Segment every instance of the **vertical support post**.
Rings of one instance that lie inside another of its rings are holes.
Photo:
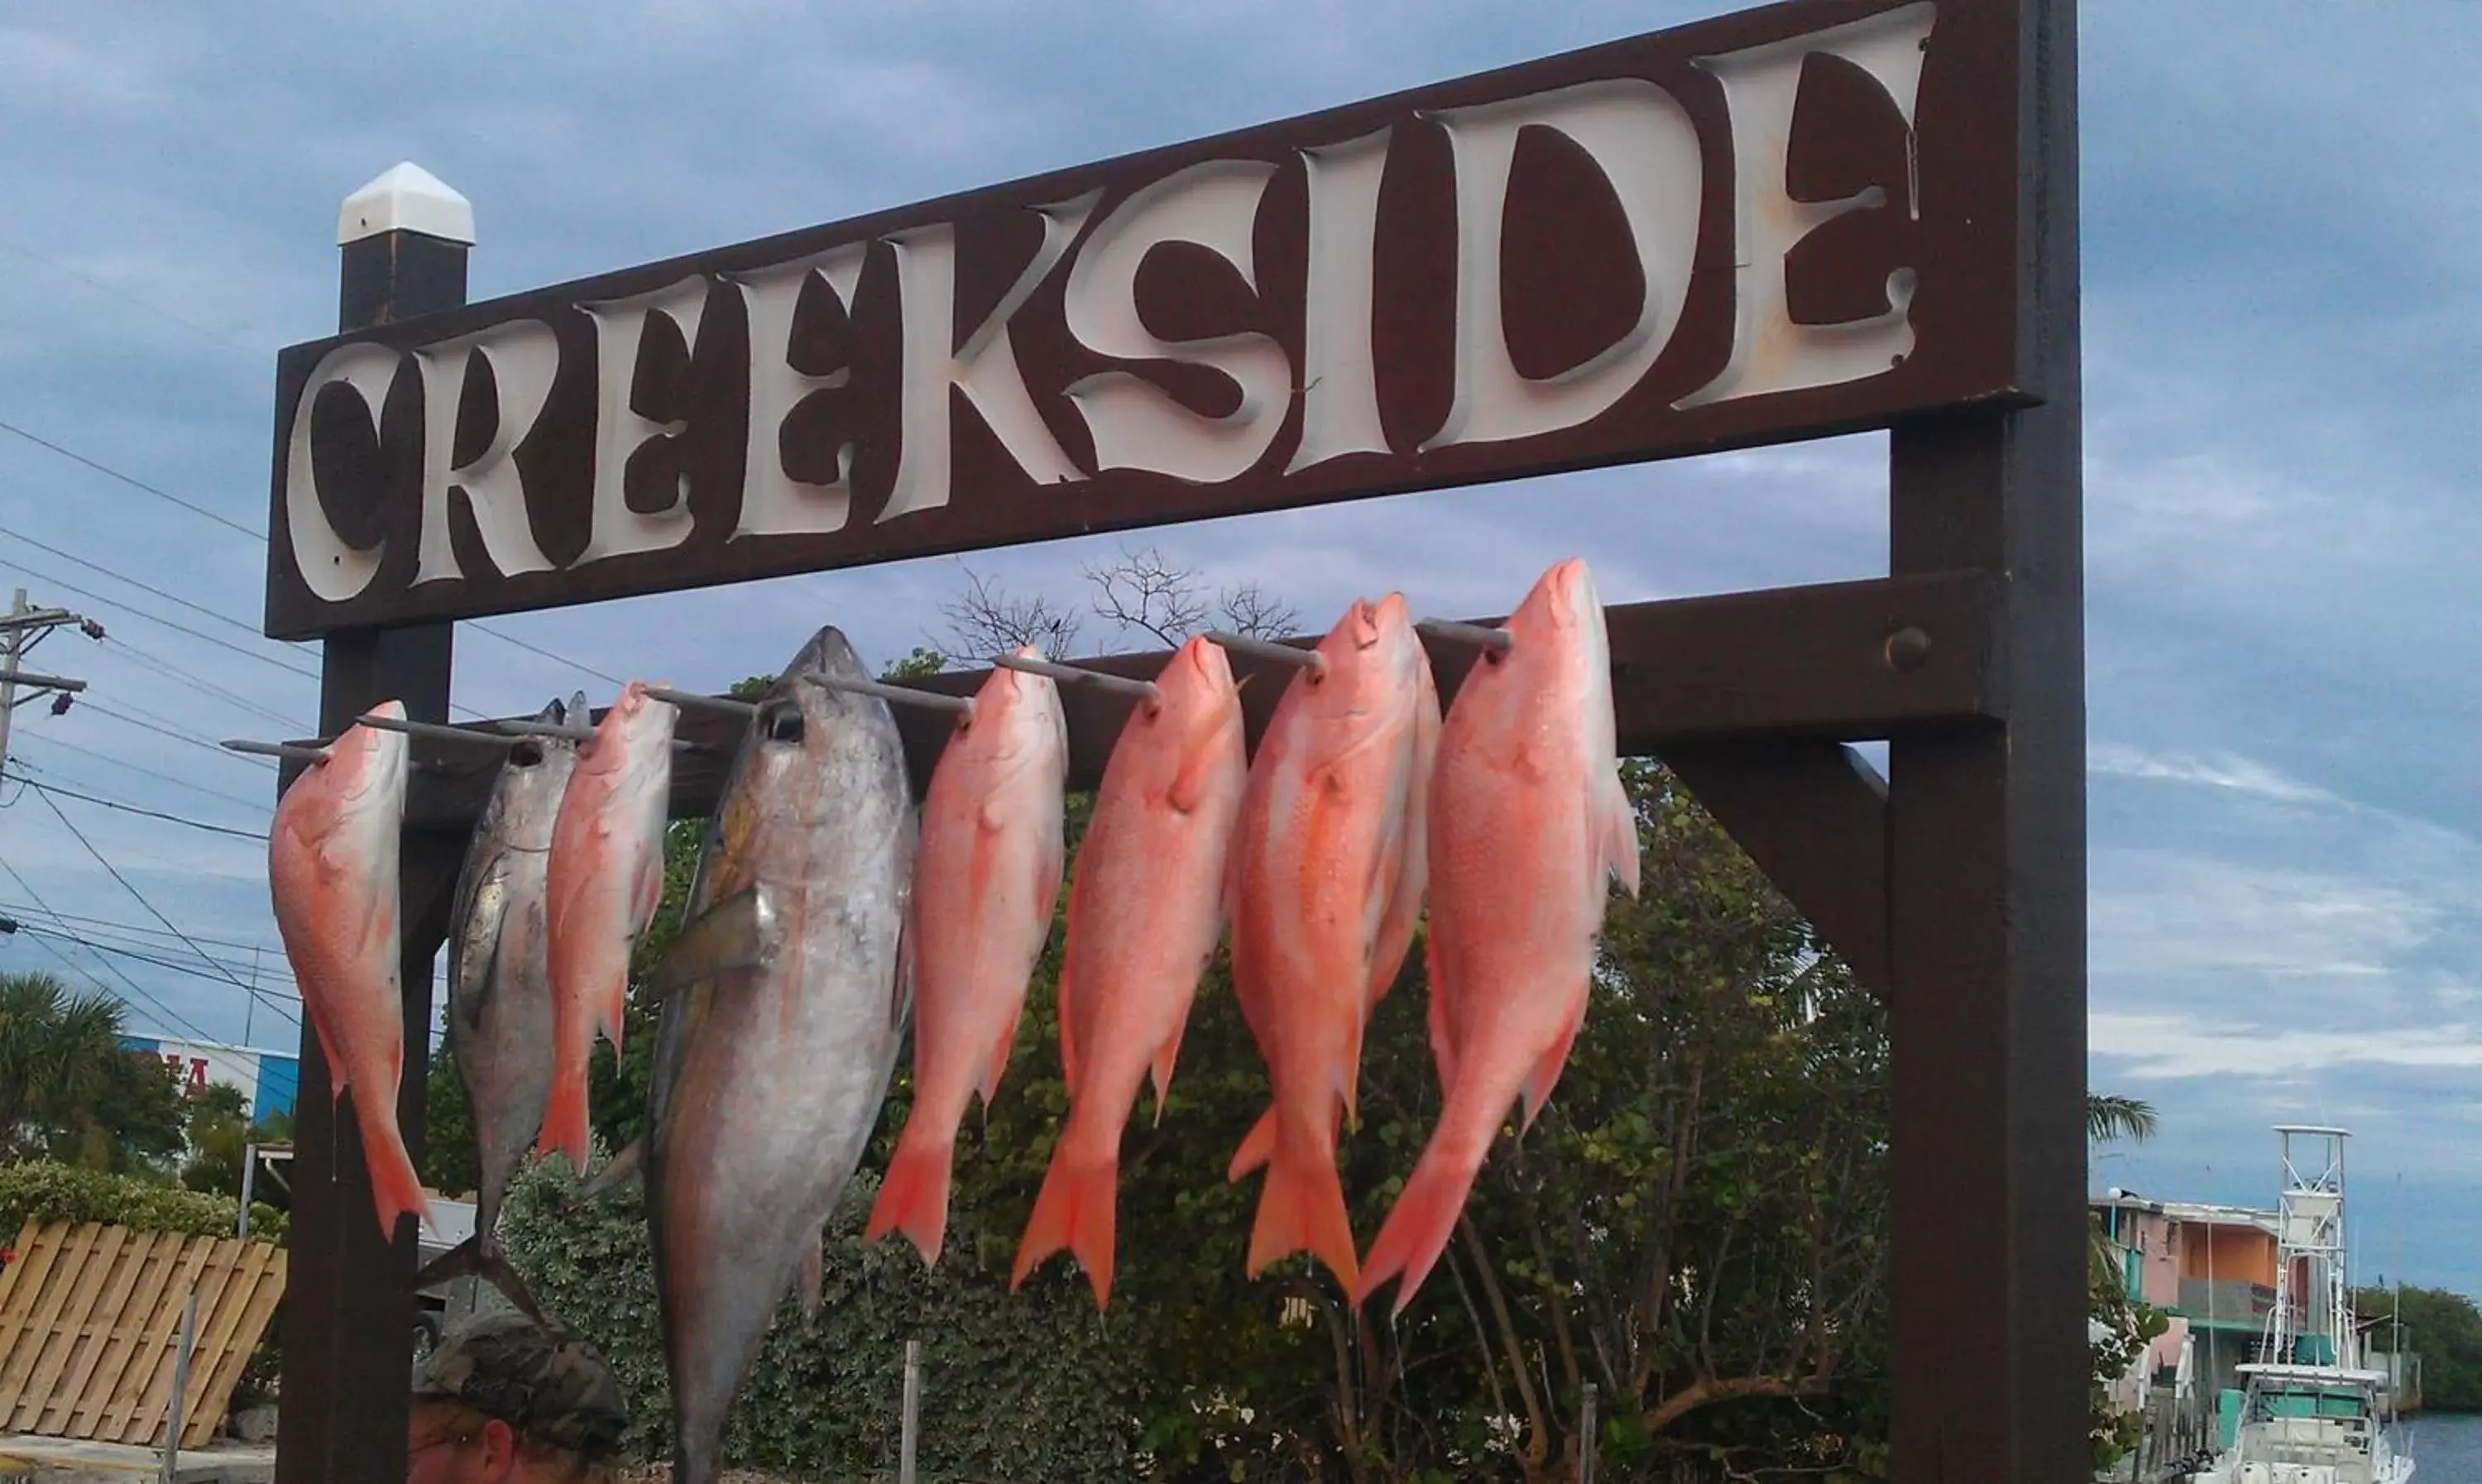
[[[177,1346],[170,1391],[167,1428],[161,1464],[161,1484],[175,1484],[179,1443],[186,1423],[185,1410],[194,1345],[198,1297],[195,1290],[186,1297],[178,1328]]]
[[[302,1035],[277,1461],[277,1484],[400,1484],[405,1475],[417,1248],[412,1219],[384,1237],[374,1220],[368,1179],[351,1110],[326,1095],[330,1073],[314,1026],[305,1016]],[[401,164],[348,199],[340,218],[340,329],[349,331],[463,305],[473,221],[464,199],[414,166]],[[334,632],[323,644],[320,734],[333,735],[380,702],[400,699],[411,720],[447,721],[453,623]],[[462,843],[409,834],[404,840],[400,903],[404,1054],[397,1111],[408,1148],[418,1161],[422,1155],[434,970]]]
[[[1892,1085],[1890,1337],[1893,1477],[1900,1484],[2083,1484],[2087,1477],[2083,1097],[2086,1052],[2085,822],[2075,30],[2074,0],[2018,0],[2020,198],[2016,216],[2020,377],[2043,402],[2022,411],[1929,418],[1891,431],[1890,573],[1980,568],[2005,578],[2000,673],[2007,677],[2006,721],[1891,738],[1888,870]]]
[[[1579,1428],[1578,1484],[1593,1484],[1597,1458],[1597,1389],[1596,1383],[1588,1382],[1582,1388]]]
[[[919,1340],[907,1339],[904,1365],[899,1484],[916,1484],[920,1378]]]
[[[247,1240],[250,1229],[251,1209],[254,1186],[254,1173],[258,1147],[253,1143],[246,1143],[244,1167],[241,1177],[237,1237]]]

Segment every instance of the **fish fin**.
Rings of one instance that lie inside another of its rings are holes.
[[[1585,1010],[1585,996],[1580,995],[1577,1010],[1533,1068],[1519,1090],[1524,1107],[1518,1133],[1528,1131],[1551,1095],[1564,1068],[1566,1059],[1581,1025]]]
[[[1114,1268],[1118,1152],[1108,1149],[1098,1155],[1081,1153],[1066,1132],[1058,1144],[1025,1231],[1014,1266],[1011,1286],[1014,1292],[1044,1259],[1066,1248],[1086,1272],[1099,1311],[1107,1308]]]
[[[927,1264],[937,1265],[943,1246],[954,1154],[953,1141],[935,1138],[917,1101],[884,1178],[864,1232],[865,1242],[875,1242],[891,1231],[902,1231],[913,1243]]]
[[[1597,835],[1602,865],[1632,900],[1640,894],[1640,846],[1635,810],[1616,770],[1598,788]]]
[[[683,927],[664,957],[640,984],[641,996],[657,999],[691,984],[711,979],[727,972],[760,967],[774,959],[780,942],[780,933],[771,898],[754,885],[717,902]]]
[[[1064,954],[1056,981],[1056,1017],[1064,1084],[1073,1094],[1077,1085],[1077,1059],[1073,1030],[1074,1021],[1071,975],[1068,957]]]
[[[986,1119],[990,1106],[1013,1053],[1015,1040],[1022,1011],[1022,1000],[1010,1011],[1006,1023],[997,1035],[991,1047],[984,1077],[977,1089]]]
[[[392,1239],[400,1215],[413,1215],[425,1229],[431,1226],[428,1200],[397,1126],[393,1100],[365,1101],[365,1095],[378,1090],[356,1087],[356,1117],[360,1127],[368,1182],[381,1231]]]
[[[797,1288],[805,1324],[814,1325],[823,1305],[824,1282],[824,1232],[819,1237],[805,1245],[797,1277]]]
[[[1203,799],[1208,782],[1225,759],[1222,729],[1201,736],[1183,755],[1179,767],[1166,792],[1166,800],[1174,809],[1184,815],[1193,812]]]
[[[900,918],[888,1012],[888,1024],[900,1032],[911,1018],[914,1004],[914,980],[917,933],[910,904],[908,912]]]
[[[1271,1106],[1247,1134],[1230,1161],[1228,1171],[1228,1182],[1237,1181],[1246,1175],[1265,1165],[1270,1158],[1275,1139],[1276,1112]]]
[[[464,1277],[477,1277],[491,1285],[530,1318],[541,1324],[545,1319],[540,1305],[503,1253],[484,1250],[480,1234],[468,1238],[425,1266],[415,1277],[411,1285],[418,1290]]]
[[[1276,1259],[1306,1249],[1327,1265],[1349,1292],[1359,1279],[1356,1248],[1331,1142],[1313,1139],[1305,1149],[1286,1138],[1281,1123],[1271,1149],[1245,1265],[1247,1276],[1254,1278]]]
[[[1428,1038],[1442,1090],[1454,1085],[1457,1058],[1451,1003],[1440,973],[1439,941],[1435,935],[1425,940],[1425,966],[1428,995],[1427,1018]]]
[[[1158,1047],[1150,1065],[1154,1096],[1153,1124],[1159,1128],[1185,1026],[1185,1020],[1180,1024],[1176,1024]]]
[[[1375,1239],[1352,1291],[1355,1307],[1362,1306],[1376,1288],[1391,1278],[1400,1278],[1394,1312],[1400,1315],[1443,1251],[1477,1174],[1479,1160],[1470,1164],[1446,1153],[1435,1140],[1418,1161]]]
[[[573,1206],[608,1196],[640,1174],[645,1146],[642,1139],[633,1141],[605,1162],[601,1169],[575,1189],[565,1204]]]
[[[589,1125],[589,1091],[585,1066],[565,1062],[556,1069],[535,1147],[539,1153],[562,1153],[568,1156],[573,1172],[582,1178],[587,1172]]]

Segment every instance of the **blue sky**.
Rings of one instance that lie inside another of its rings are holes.
[[[2482,95],[2469,85],[2482,11],[2444,0],[2374,8],[2201,3],[2089,6],[2083,48],[2094,1084],[2154,1101],[2163,1137],[2098,1163],[2097,1181],[2184,1199],[2271,1200],[2277,1120],[2337,1121],[2353,1126],[2361,1272],[2482,1288],[2482,518],[2472,504],[2482,438],[2467,403],[2482,377]],[[337,201],[397,160],[415,159],[474,200],[478,299],[1243,125],[1696,18],[1697,5],[1409,3],[839,7],[718,0],[510,9],[457,2],[371,13],[290,4],[240,10],[32,0],[0,18],[0,420],[253,529],[264,527],[274,351],[333,327]],[[110,638],[54,637],[39,662],[93,681],[92,706],[21,709],[15,753],[38,782],[244,831],[264,829],[273,775],[198,739],[308,729],[316,654],[257,639],[262,543],[0,430],[0,583],[101,619]],[[1548,561],[1589,549],[1612,602],[1884,571],[1884,440],[1860,438],[1168,530],[1149,540],[1217,583],[1262,577],[1315,620],[1358,593],[1402,586],[1426,612],[1501,612]],[[60,967],[46,941],[136,1000],[141,1023],[288,1045],[290,1003],[250,998],[159,924],[62,819],[227,970],[289,992],[266,906],[261,845],[8,784],[0,793],[0,858],[42,896],[0,872],[0,900],[19,916],[187,967],[184,971],[26,934],[0,942],[0,967]],[[938,637],[960,564],[932,561],[498,621],[498,630],[602,672],[712,685],[775,666],[818,622],[838,622],[878,660]],[[469,628],[459,639],[457,701],[482,714],[528,710],[594,677]],[[1120,544],[1103,540],[973,559],[1011,591],[1082,601],[1078,568]]]

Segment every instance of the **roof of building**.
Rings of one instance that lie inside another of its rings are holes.
[[[2280,1213],[2274,1209],[2204,1203],[2152,1200],[2116,1186],[2100,1194],[2089,1196],[2089,1207],[2139,1210],[2162,1215],[2178,1223],[2213,1226],[2246,1226],[2272,1235],[2277,1232]]]

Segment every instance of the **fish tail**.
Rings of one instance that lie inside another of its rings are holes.
[[[1287,1137],[1288,1128],[1280,1121],[1273,1139],[1246,1261],[1246,1273],[1254,1278],[1274,1260],[1306,1249],[1330,1268],[1348,1291],[1356,1285],[1359,1264],[1331,1139]]]
[[[1352,1293],[1358,1308],[1388,1278],[1401,1276],[1394,1311],[1400,1314],[1441,1255],[1476,1177],[1480,1161],[1442,1145],[1436,1137],[1420,1158],[1376,1237]]]
[[[583,1065],[564,1057],[555,1073],[535,1147],[540,1153],[566,1153],[575,1174],[583,1178],[587,1170],[589,1135],[589,1104],[587,1081]]]
[[[1116,1252],[1116,1199],[1118,1149],[1109,1145],[1098,1151],[1083,1148],[1086,1141],[1066,1131],[1057,1147],[1020,1244],[1012,1278],[1012,1291],[1045,1259],[1066,1248],[1087,1274],[1099,1310],[1107,1307]]]
[[[953,1141],[935,1139],[917,1105],[916,1117],[909,1120],[882,1183],[864,1232],[864,1241],[877,1241],[891,1231],[901,1231],[912,1241],[927,1264],[937,1264],[943,1245],[953,1161]]]
[[[373,1202],[382,1232],[392,1237],[400,1215],[411,1214],[421,1226],[429,1226],[428,1200],[396,1124],[392,1102],[376,1102],[365,1106],[362,1087],[354,1088],[356,1119],[360,1126],[365,1163]]]
[[[412,1286],[419,1290],[464,1277],[479,1277],[496,1288],[528,1316],[541,1323],[545,1316],[523,1281],[494,1241],[487,1248],[481,1234],[470,1237],[425,1266],[415,1277]]]
[[[1232,1158],[1228,1171],[1228,1181],[1237,1181],[1246,1175],[1268,1163],[1275,1143],[1276,1116],[1272,1106],[1248,1132]]]

